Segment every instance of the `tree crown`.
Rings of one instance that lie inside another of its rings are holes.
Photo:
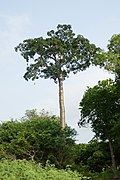
[[[75,36],[72,29],[71,25],[64,25],[66,24],[60,25],[60,23],[57,27],[57,31],[52,30],[47,32],[47,38],[39,37],[41,38],[28,39],[23,41],[23,43],[21,43],[14,49],[17,51],[19,50],[24,59],[26,60],[27,64],[27,68],[24,77],[26,80],[30,79],[34,80],[39,78],[39,77],[47,79],[47,78],[51,78],[52,79],[56,82],[61,76],[63,80],[68,76],[70,72],[76,73],[78,71],[82,71],[89,67],[91,63],[97,64],[99,63],[96,54],[99,54],[101,50],[94,45],[95,44],[90,44],[89,40],[80,35]]]
[[[120,111],[119,94],[116,84],[110,78],[109,80],[99,81],[98,85],[97,85],[92,88],[88,88],[83,97],[83,98],[80,103],[81,117],[79,122],[79,126],[83,126],[87,124],[90,124],[97,137],[98,137],[102,139],[107,139],[110,134],[113,127],[117,120],[116,116],[119,112]]]
[[[108,50],[106,54],[105,52],[105,68],[115,74],[116,78],[116,79],[120,79],[120,34],[116,34],[114,35],[113,35],[109,41],[109,43],[107,47],[108,47]]]

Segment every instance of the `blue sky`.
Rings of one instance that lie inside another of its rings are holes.
[[[46,36],[46,32],[52,29],[55,29],[58,24],[71,24],[75,33],[80,34],[89,39],[91,43],[95,44],[106,50],[108,42],[112,35],[120,33],[120,0],[99,0],[101,1],[93,0],[62,0],[58,1],[52,0],[19,0],[21,1],[13,0],[0,0],[0,81],[1,85],[0,92],[0,121],[10,120],[12,118],[21,118],[24,114],[26,110],[35,108],[39,110],[44,109],[54,114],[59,115],[58,90],[58,86],[51,80],[40,79],[34,83],[30,81],[26,82],[23,78],[26,66],[24,59],[20,55],[14,51],[14,47],[16,46],[25,39],[42,36]],[[64,82],[66,112],[66,118],[67,124],[76,129],[79,134],[77,138],[79,142],[88,142],[92,138],[93,134],[89,129],[79,129],[77,125],[79,118],[79,103],[87,87],[88,86],[92,87],[100,80],[113,77],[111,74],[100,69],[92,67],[84,72],[74,75],[70,75],[70,78]]]

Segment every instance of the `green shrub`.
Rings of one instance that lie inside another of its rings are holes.
[[[25,117],[20,121],[16,120],[17,121],[11,121],[5,122],[0,125],[0,159],[5,158],[14,160],[15,159],[23,159],[30,160],[30,159],[41,163],[45,166],[47,160],[48,160],[53,164],[55,164],[57,168],[61,169],[62,168],[66,168],[66,166],[71,164],[73,161],[73,148],[75,144],[74,135],[75,137],[76,133],[75,130],[70,128],[71,127],[67,127],[63,130],[60,126],[59,122],[59,118],[55,116],[51,116],[47,114],[43,113],[41,114],[37,114],[35,110],[31,111],[27,111],[27,113]]]
[[[49,164],[48,163],[44,169],[41,165],[42,164],[38,164],[31,161],[23,160],[13,160],[15,161],[7,160],[4,159],[0,161],[0,180],[86,180],[90,178],[86,177],[82,177],[84,176],[75,171],[73,173],[72,171],[68,169],[69,170],[58,170],[53,166]]]

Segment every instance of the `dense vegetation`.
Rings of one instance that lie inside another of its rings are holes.
[[[55,167],[48,164],[47,164],[45,168],[42,167],[41,164],[35,164],[34,162],[23,160],[15,160],[13,161],[4,160],[0,161],[0,179],[3,180],[24,180],[22,179],[29,180],[49,180],[47,179],[56,180],[75,180],[90,179],[82,175],[77,172],[72,172],[72,171],[68,169],[69,170],[57,170]]]
[[[72,179],[76,180],[89,179],[93,180],[120,179],[120,155],[118,150],[120,149],[120,98],[120,35],[114,35],[109,42],[108,47],[108,51],[106,52],[89,43],[89,41],[82,36],[79,35],[75,38],[70,25],[58,25],[56,32],[52,31],[48,32],[48,38],[38,38],[22,41],[24,42],[15,48],[20,51],[27,62],[28,66],[27,71],[24,76],[27,80],[31,78],[34,80],[40,77],[47,78],[52,78],[54,81],[59,83],[60,111],[60,118],[43,111],[39,113],[35,110],[27,110],[23,118],[16,120],[7,121],[0,124],[0,179],[11,180],[18,179],[41,179],[64,179],[62,180]],[[115,80],[108,79],[110,80],[99,81],[97,85],[93,87],[88,87],[80,103],[80,112],[79,127],[90,125],[95,134],[94,138],[87,144],[76,144],[75,139],[76,135],[76,131],[65,124],[65,120],[63,88],[63,82],[70,72],[75,73],[79,71],[84,70],[92,64],[98,65],[115,74]],[[28,64],[28,63],[31,58],[35,62],[32,64]],[[37,54],[37,60],[33,57]]]
[[[3,123],[0,127],[0,158],[7,157],[14,159],[25,159],[29,160],[31,159],[37,161],[35,162],[40,162],[44,165],[45,165],[47,160],[56,165],[56,167],[61,168],[63,168],[67,166],[65,165],[71,164],[71,160],[73,155],[72,150],[73,152],[73,147],[75,143],[73,138],[71,137],[75,136],[76,132],[68,127],[66,127],[63,131],[62,129],[59,125],[59,118],[58,118],[54,116],[48,116],[48,114],[44,114],[38,115],[36,111],[35,110],[31,111],[27,111],[26,116],[20,121],[11,121]]]
[[[112,174],[111,163],[111,159],[110,155],[108,142],[98,142],[97,140],[93,140],[87,144],[76,144],[75,139],[76,131],[68,127],[62,129],[59,125],[59,118],[44,112],[39,113],[35,110],[26,111],[25,116],[19,120],[13,120],[5,122],[0,125],[0,149],[1,169],[2,169],[1,173],[4,173],[4,176],[0,173],[1,178],[5,176],[11,172],[11,176],[15,177],[20,176],[17,174],[22,173],[23,177],[28,175],[30,179],[33,175],[39,179],[38,174],[39,171],[44,172],[47,179],[48,174],[53,180],[53,175],[55,172],[55,177],[59,175],[59,173],[65,173],[66,175],[60,175],[60,179],[63,176],[67,179],[67,177],[73,179],[72,171],[76,171],[79,173],[75,173],[74,179],[81,179],[82,176],[95,178],[99,176],[107,176]],[[115,149],[115,156],[117,156],[117,165],[119,168],[120,162],[120,156],[117,150],[119,147],[117,143]],[[47,173],[46,167],[48,167],[48,162],[50,164],[54,164],[54,168],[53,168]],[[14,172],[9,169],[15,166],[16,170]],[[66,168],[67,169],[72,170],[66,172]],[[49,174],[52,170],[53,174],[50,175]],[[110,173],[105,174],[106,170]],[[31,170],[31,177],[29,174]],[[41,166],[37,165],[41,163]],[[28,166],[28,169],[24,169]],[[21,169],[20,172],[17,169]],[[21,168],[18,167],[21,166]],[[33,172],[32,170],[33,166]]]

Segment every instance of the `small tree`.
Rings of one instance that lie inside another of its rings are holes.
[[[83,126],[87,124],[90,124],[92,128],[95,133],[96,137],[104,141],[108,139],[110,151],[111,155],[113,172],[115,173],[116,171],[116,166],[114,154],[113,145],[115,138],[114,134],[116,134],[113,131],[114,127],[119,120],[119,119],[116,118],[119,112],[120,115],[120,110],[119,95],[116,84],[111,80],[105,80],[103,81],[98,83],[98,85],[97,85],[92,88],[88,88],[81,102],[80,103],[81,117],[79,123],[80,126]]]
[[[0,159],[4,158],[33,160],[37,162],[39,162],[45,165],[47,160],[48,160],[57,167],[60,168],[64,168],[68,165],[73,163],[74,158],[74,154],[73,150],[74,150],[76,131],[67,126],[63,129],[59,126],[59,118],[43,111],[39,113],[38,114],[36,110],[27,110],[24,117],[21,120],[17,121],[11,121],[5,122],[0,125]]]
[[[48,32],[47,33],[47,38],[43,38],[43,37],[25,40],[16,47],[15,50],[18,51],[18,49],[25,60],[26,60],[27,64],[27,68],[24,77],[27,80],[31,79],[33,80],[41,78],[45,78],[45,79],[49,78],[54,80],[54,82],[59,84],[59,97],[60,115],[60,119],[61,127],[64,128],[65,126],[65,112],[64,101],[63,82],[69,75],[70,72],[77,73],[78,71],[82,71],[89,67],[92,62],[97,60],[96,54],[100,52],[101,50],[94,45],[89,43],[89,40],[80,35],[75,36],[71,27],[71,25],[58,25],[57,27],[57,31],[52,30]]]

